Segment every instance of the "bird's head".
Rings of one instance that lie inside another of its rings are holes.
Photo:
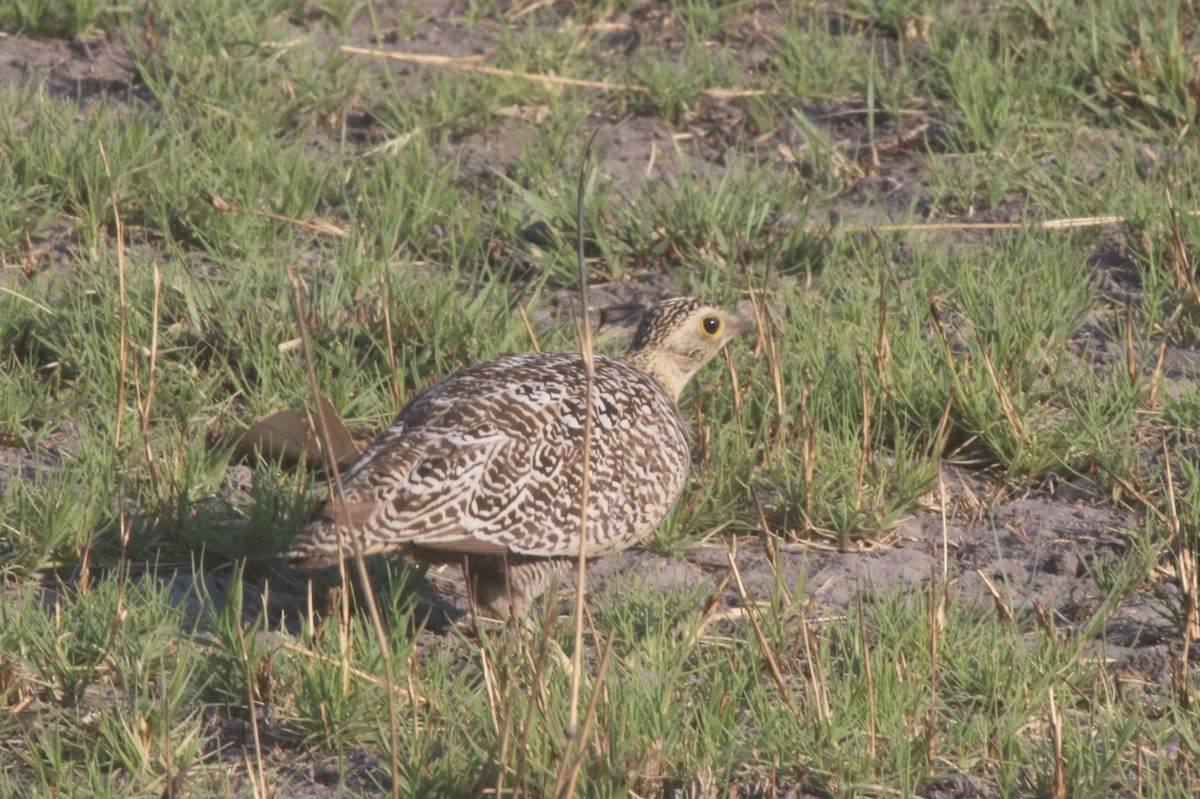
[[[646,312],[632,340],[627,360],[657,379],[677,398],[690,378],[719,352],[734,336],[754,329],[754,324],[703,300],[689,297],[661,300]]]

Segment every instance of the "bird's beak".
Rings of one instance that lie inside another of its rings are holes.
[[[728,323],[728,329],[731,335],[738,335],[746,333],[753,333],[757,332],[757,326],[753,318],[747,317],[732,317]]]

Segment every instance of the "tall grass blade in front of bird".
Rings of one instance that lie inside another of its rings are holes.
[[[575,757],[564,757],[556,783],[555,797],[567,797],[573,794],[586,741],[579,727],[579,699],[582,682],[582,653],[586,590],[588,515],[590,480],[591,443],[593,428],[592,414],[594,375],[594,357],[589,315],[588,292],[588,276],[584,248],[584,219],[586,183],[593,148],[600,129],[596,128],[584,148],[577,184],[576,240],[580,298],[579,319],[580,349],[585,371],[584,400],[584,420],[582,456],[582,480],[580,500],[580,542],[577,556],[576,589],[571,685],[571,700],[568,731]],[[565,783],[563,779],[567,764],[576,761]],[[599,691],[604,672],[600,671],[593,692]],[[589,718],[595,707],[594,701],[589,704]]]
[[[400,798],[400,777],[398,760],[399,740],[392,658],[383,623],[366,566],[359,537],[351,527],[341,475],[331,442],[332,438],[326,415],[318,411],[315,415],[315,427],[319,440],[331,497],[336,497],[336,506],[345,518],[334,521],[337,529],[344,527],[349,533],[346,537],[352,553],[372,623],[380,644],[379,652],[384,672],[383,676],[388,708],[388,730],[390,751],[391,785],[393,799]],[[292,287],[305,364],[314,407],[319,408],[320,395],[313,359],[310,339],[303,311],[301,284],[289,266],[287,274]],[[339,568],[343,586],[347,584],[342,547],[344,539],[339,535]],[[349,609],[349,592],[341,592],[343,610]]]

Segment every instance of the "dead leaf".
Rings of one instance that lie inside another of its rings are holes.
[[[321,439],[316,422],[316,417],[309,413],[288,409],[282,409],[266,414],[249,426],[239,439],[238,445],[243,451],[260,453],[266,457],[279,459],[289,466],[304,460],[320,469],[323,465]],[[329,400],[323,396],[318,396],[318,410],[327,430],[332,460],[341,468],[349,465],[361,451]]]
[[[339,468],[349,465],[356,459],[360,451],[353,438],[330,401],[322,395],[318,395],[317,399],[320,416],[324,420],[325,431],[329,438],[330,457]],[[316,420],[309,416],[318,434],[310,437],[309,452],[311,457],[320,458],[321,451],[314,446],[324,441],[320,436],[321,429]]]

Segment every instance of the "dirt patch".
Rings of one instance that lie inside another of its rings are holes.
[[[649,185],[663,185],[669,189],[677,186],[679,177],[686,169],[715,175],[719,167],[706,159],[684,159],[681,154],[687,150],[676,146],[679,140],[663,120],[649,117],[634,117],[614,128],[604,130],[597,139],[597,167],[601,175],[615,184],[623,197],[643,197]]]
[[[152,99],[148,91],[138,83],[132,71],[119,31],[71,41],[41,39],[19,36],[0,37],[0,85],[28,84],[43,87],[51,96],[76,99],[79,103],[123,101],[135,98],[146,102]]]
[[[1089,619],[1105,595],[1104,578],[1131,547],[1126,532],[1141,523],[1132,513],[1077,503],[1060,496],[1045,494],[1002,502],[981,515],[950,512],[943,529],[941,513],[928,512],[915,515],[896,528],[894,543],[854,552],[827,551],[804,544],[773,543],[770,553],[759,539],[742,542],[733,550],[726,546],[702,546],[676,559],[638,550],[597,561],[588,574],[595,598],[621,594],[635,587],[659,591],[710,591],[728,569],[731,550],[750,601],[771,601],[780,590],[815,609],[842,612],[861,600],[870,603],[902,595],[923,599],[942,572],[944,550],[948,569],[950,598],[958,602],[989,607],[1003,605],[1015,618],[1031,618],[1038,604],[1058,614],[1058,621],[1069,627]],[[1159,618],[1153,606],[1123,607],[1109,619],[1114,628],[1153,623]],[[726,588],[722,600],[728,607],[744,604],[733,585]]]

